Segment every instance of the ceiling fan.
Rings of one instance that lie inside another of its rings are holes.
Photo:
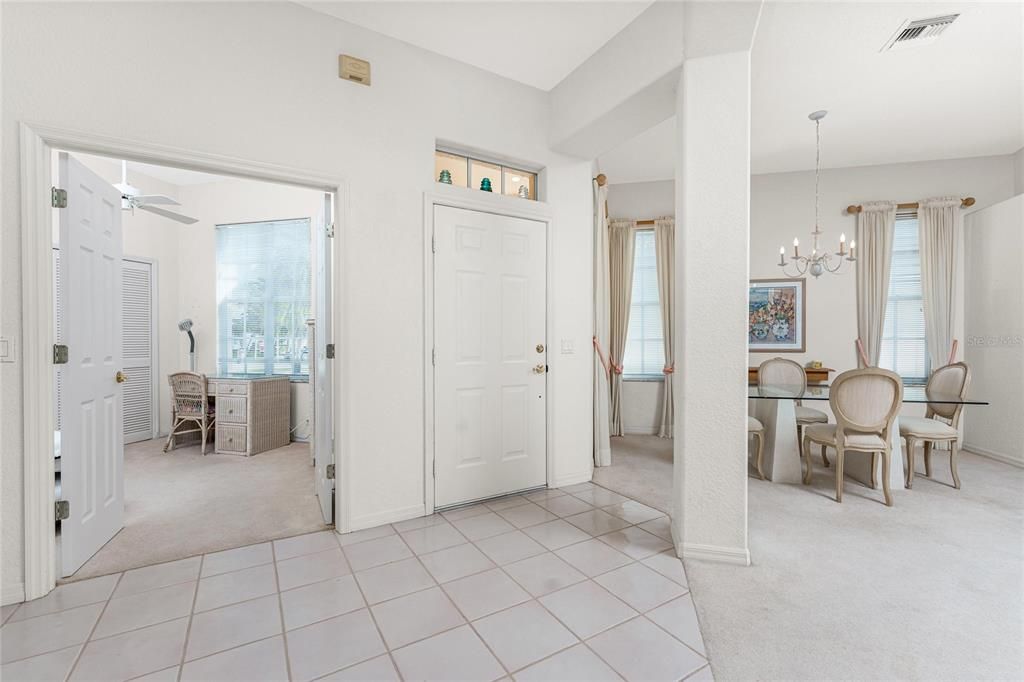
[[[122,160],[122,182],[114,185],[122,194],[122,210],[130,210],[134,213],[135,208],[156,214],[184,224],[195,224],[198,219],[157,207],[157,205],[180,205],[180,203],[172,198],[165,195],[153,194],[142,194],[138,188],[128,183],[127,178],[127,162]]]

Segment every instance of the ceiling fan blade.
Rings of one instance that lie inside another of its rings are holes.
[[[133,197],[138,204],[172,205],[180,205],[180,203],[174,199],[165,195],[146,195],[140,194]]]
[[[199,221],[197,219],[187,216],[163,209],[152,206],[144,205],[138,205],[139,209],[153,213],[185,224],[193,224]]]

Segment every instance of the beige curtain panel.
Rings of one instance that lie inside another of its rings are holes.
[[[857,220],[857,258],[856,262],[857,286],[857,317],[858,335],[862,343],[870,366],[878,366],[887,303],[897,203],[890,201],[864,203]]]
[[[674,219],[668,217],[655,220],[655,243],[658,289],[663,332],[665,357],[663,401],[659,437],[666,438],[673,438],[674,402],[673,395],[674,363],[673,341],[674,321],[673,313],[675,264],[674,251]]]
[[[622,375],[630,312],[633,281],[634,240],[635,220],[617,220],[611,222],[610,235],[610,339],[609,354],[611,366],[610,394],[611,398],[610,419],[612,436],[624,435],[622,419]]]
[[[610,380],[603,355],[609,347],[610,328],[609,323],[610,292],[609,281],[609,230],[607,214],[607,187],[598,186],[595,180],[594,185],[594,326],[593,337],[594,351],[593,370],[594,374],[593,419],[594,436],[593,443],[595,466],[607,466],[611,465],[610,424]]]
[[[947,364],[953,340],[955,317],[956,266],[962,229],[961,197],[940,197],[920,201],[918,211],[920,254],[926,341],[931,367],[936,369]]]

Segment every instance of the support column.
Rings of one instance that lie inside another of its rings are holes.
[[[673,535],[679,556],[749,565],[747,510],[746,398],[750,156],[750,52],[739,51],[685,60],[677,91],[676,236],[676,294],[675,325],[676,350]]]

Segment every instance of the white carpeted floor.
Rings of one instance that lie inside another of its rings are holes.
[[[612,465],[608,467],[598,467],[594,469],[593,482],[668,514],[671,508],[672,472],[672,440],[646,435],[632,435],[612,438]]]
[[[68,580],[77,580],[211,552],[295,535],[325,528],[314,489],[314,473],[307,444],[297,443],[249,457],[209,454],[203,457],[198,446],[177,448],[166,454],[162,452],[164,440],[152,440],[125,446],[125,527]]]
[[[879,493],[847,479],[842,505],[835,503],[833,474],[817,458],[811,486],[777,484],[749,479],[749,527],[752,567],[738,567],[700,561],[684,561],[714,674],[717,680],[788,679],[917,679],[1024,679],[1024,470],[965,452],[959,469],[964,488],[958,491],[949,486],[948,460],[936,452],[934,481],[918,475],[913,490],[895,490],[895,507],[886,508]],[[629,488],[638,500],[654,507],[671,493],[671,442],[654,440],[642,444],[627,436],[614,466],[595,470],[595,481],[614,490]],[[659,480],[662,489],[646,498],[637,492]],[[653,475],[654,462],[661,462],[661,475]],[[635,471],[626,471],[633,460],[642,464]]]

